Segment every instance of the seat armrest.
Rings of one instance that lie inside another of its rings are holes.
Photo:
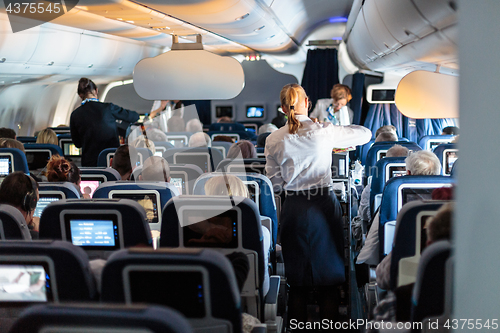
[[[267,326],[264,324],[257,324],[259,325],[255,325],[252,330],[251,333],[266,333],[267,331]]]

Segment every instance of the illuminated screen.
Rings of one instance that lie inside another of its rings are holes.
[[[406,167],[404,166],[390,166],[389,169],[389,179],[387,179],[387,181],[392,178],[395,177],[405,176],[406,174]]]
[[[43,211],[50,203],[62,199],[62,195],[52,195],[54,194],[48,195],[40,194],[40,197],[38,201],[34,212],[34,216],[40,218]]]
[[[8,175],[12,172],[12,165],[11,158],[9,157],[0,157],[0,177],[5,177]]]
[[[136,193],[113,193],[112,196],[113,199],[128,199],[133,200],[137,202],[144,208],[146,212],[146,216],[148,223],[159,223],[158,212],[158,201],[156,193],[140,193],[134,192]]]
[[[263,118],[264,114],[264,106],[247,106],[246,111],[247,118]]]
[[[82,179],[80,183],[80,189],[81,193],[85,195],[86,194],[90,196],[90,198],[92,198],[95,191],[99,186],[101,182],[100,180],[99,180]]]
[[[156,151],[154,155],[155,156],[163,157],[161,156],[163,156],[163,152],[161,151]]]
[[[81,149],[76,147],[72,142],[63,142],[63,154],[66,156],[81,156]]]
[[[184,225],[187,226],[182,228],[183,232],[184,247],[204,247],[227,248],[238,248],[238,226],[237,222],[238,214],[236,210],[230,210],[213,217],[206,218],[201,211],[186,211],[184,214]]]
[[[117,227],[112,220],[70,220],[70,224],[71,240],[74,246],[92,246],[115,247],[118,242],[117,231]]]
[[[6,264],[2,263],[0,266],[0,302],[46,302],[52,300],[51,282],[48,272],[47,265],[38,263],[33,265],[19,264]]]
[[[174,146],[176,148],[181,148],[187,146],[187,143],[185,138],[171,138],[167,140],[169,141],[168,142]]]
[[[209,164],[210,166],[210,158],[207,154],[193,155],[179,154],[175,154],[174,157],[174,164],[193,164],[199,166],[205,173],[210,171]]]
[[[453,152],[449,151],[450,152],[446,152],[445,163],[445,172],[447,175],[451,174],[451,171],[454,164],[457,159],[458,159],[457,152]]]
[[[25,153],[28,165],[29,170],[32,170],[41,169],[45,168],[51,156],[51,153],[47,151],[26,151]]]
[[[409,202],[411,201],[415,201],[432,200],[432,192],[436,189],[434,188],[417,188],[419,189],[404,188],[402,191],[402,204],[404,205]]]
[[[162,305],[176,309],[188,318],[202,318],[206,316],[204,296],[203,277],[201,272],[186,271],[182,272],[176,271],[137,271],[131,270],[128,275],[130,288],[131,301],[134,303],[145,303]]]
[[[185,182],[184,177],[180,176],[182,177],[171,177],[170,182],[170,184],[174,185],[178,190],[180,194],[186,194],[185,187]]]
[[[216,118],[225,117],[233,118],[233,107],[231,106],[216,106]]]

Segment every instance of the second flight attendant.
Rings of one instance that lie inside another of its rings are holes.
[[[335,84],[331,91],[331,99],[319,99],[309,117],[316,118],[321,121],[331,122],[335,125],[348,125],[352,124],[353,118],[353,111],[346,105],[352,98],[351,91],[348,86],[340,84]]]
[[[87,167],[96,167],[99,153],[106,148],[110,148],[119,147],[118,130],[117,132],[116,120],[121,120],[132,123],[139,119],[139,114],[134,111],[127,110],[111,103],[101,103],[98,99],[98,90],[94,82],[86,78],[81,78],[78,87],[78,94],[82,100],[82,105],[72,112],[70,120],[70,127],[72,139],[75,146],[82,149],[82,166]],[[150,113],[150,119],[162,110],[158,109]]]
[[[345,280],[343,245],[343,228],[341,207],[332,189],[331,167],[332,161],[332,149],[337,148],[345,148],[367,143],[371,137],[371,131],[361,126],[337,126],[330,123],[315,123],[307,116],[308,112],[309,100],[303,88],[296,84],[289,84],[282,88],[280,99],[282,108],[288,117],[288,124],[268,136],[265,149],[266,163],[266,173],[275,188],[280,188],[286,192],[286,198],[281,211],[281,240],[287,280],[290,284],[289,319],[307,320],[307,296],[314,286],[320,295],[319,303],[322,318],[331,318],[336,313],[334,301],[337,285]]]

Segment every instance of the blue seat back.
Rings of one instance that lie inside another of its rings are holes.
[[[242,131],[246,131],[246,129],[244,125],[240,123],[212,123],[209,128],[209,132],[229,132]]]
[[[0,148],[0,158],[8,158],[11,163],[10,169],[10,173],[18,171],[22,171],[26,174],[29,174],[29,170],[27,162],[26,155],[21,150],[14,148]]]
[[[24,217],[18,209],[12,206],[5,204],[0,204],[0,240],[31,240],[31,236],[27,225]]]
[[[67,182],[39,182],[39,194],[60,194],[63,199],[80,199],[80,194],[77,188],[73,183]]]
[[[272,247],[274,250],[277,239],[278,228],[277,209],[272,184],[266,176],[254,173],[232,173],[233,176],[237,177],[245,182],[255,182],[259,188],[258,199],[258,207],[260,215],[271,218],[272,222],[272,228],[271,232],[272,236]],[[205,195],[205,183],[211,178],[224,175],[220,172],[216,172],[214,173],[207,173],[199,177],[194,186],[194,190],[193,194],[198,195]]]
[[[402,208],[397,217],[396,228],[391,258],[390,279],[390,287],[392,291],[398,286],[399,264],[401,259],[414,257],[418,260],[422,249],[421,244],[421,239],[427,239],[422,235],[423,229],[422,222],[426,222],[422,218],[435,215],[437,211],[446,201],[415,201],[407,204]]]
[[[194,164],[198,166],[205,172],[213,172],[222,159],[222,154],[219,150],[208,147],[187,147],[185,148],[173,148],[166,151],[163,156],[169,164]]]
[[[149,157],[153,155],[150,150],[146,148],[135,148],[129,145],[129,152],[130,154],[132,167],[140,165]],[[113,156],[117,148],[107,148],[100,152],[98,156],[97,167],[110,167],[110,160]]]
[[[411,318],[411,322],[422,322],[426,318],[439,316],[443,314],[445,310],[445,302],[446,286],[447,282],[452,280],[447,278],[446,270],[447,262],[450,258],[452,249],[451,245],[449,241],[443,240],[432,244],[427,247],[422,254],[418,268],[417,277],[413,291],[412,301]]]
[[[193,331],[191,327],[184,317],[177,312],[167,308],[154,306],[134,306],[130,305],[126,307],[122,306],[91,304],[82,305],[78,304],[51,305],[38,305],[30,308],[17,320],[12,329],[13,332],[24,333],[38,333],[45,332],[47,327],[59,327],[63,326],[65,330],[81,332],[88,331],[90,322],[93,330],[106,331],[112,328],[121,331],[133,332],[170,333],[192,333]]]
[[[36,143],[36,140],[37,138],[33,136],[17,136],[16,139],[24,144],[25,143]]]
[[[161,156],[167,149],[174,148],[174,146],[172,143],[164,141],[154,141],[153,144],[154,142],[156,153],[154,154],[158,154]]]
[[[360,153],[359,151],[360,160],[362,165],[366,165],[366,160],[368,152],[371,147],[375,141],[375,139],[371,139],[370,141],[363,145],[359,147]]]
[[[97,168],[82,167],[81,169],[80,167],[80,172],[82,180],[89,179],[98,178],[102,178],[103,182],[114,181],[116,181],[121,180],[121,176],[118,171],[112,168],[107,168],[95,167]]]
[[[168,132],[166,133],[168,142],[172,144],[175,148],[178,148],[187,147],[189,143],[189,140],[193,133],[189,132]]]
[[[220,149],[223,154],[223,158],[226,158],[227,154],[229,151],[229,150],[233,144],[233,143],[222,141],[214,141],[216,142],[212,142],[212,148]]]
[[[217,167],[217,171],[220,172],[240,173],[244,172],[251,173],[258,173],[264,175],[265,171],[266,158],[249,158],[243,159],[237,158],[235,159],[225,159],[220,162]]]
[[[428,136],[423,136],[419,141],[419,145],[422,149],[432,151],[439,145],[445,143],[450,143],[455,137],[455,135],[426,135]]]
[[[95,281],[90,269],[88,257],[85,251],[67,242],[57,241],[34,241],[30,242],[16,241],[11,241],[7,242],[0,242],[0,262],[10,261],[8,258],[16,257],[16,262],[22,262],[26,265],[34,264],[35,256],[37,262],[46,262],[49,271],[46,272],[51,280],[51,285],[53,297],[55,302],[59,301],[63,302],[72,301],[94,301],[98,299],[98,295]]]
[[[391,166],[400,166],[405,167],[405,161],[406,157],[386,157],[381,159],[380,159],[370,171],[371,175],[372,175],[370,191],[370,209],[372,217],[374,212],[377,208],[375,204],[375,199],[377,195],[381,195],[386,183],[390,177],[390,170]]]
[[[212,141],[214,137],[218,135],[223,135],[233,137],[237,140],[234,141],[245,140],[256,141],[257,137],[253,132],[243,130],[241,131],[210,131],[206,133],[211,137]]]
[[[136,293],[141,295],[145,302],[157,303],[160,298],[162,303],[177,308],[186,316],[188,311],[198,310],[200,306],[200,300],[192,297],[181,299],[168,294],[169,289],[176,288],[176,294],[195,295],[202,293],[204,303],[205,315],[201,314],[201,318],[193,318],[189,320],[197,332],[203,332],[203,329],[219,331],[212,326],[219,325],[219,330],[226,332],[241,332],[241,321],[240,298],[233,269],[228,259],[213,250],[201,249],[183,250],[175,249],[161,249],[156,251],[143,249],[131,249],[115,252],[108,260],[102,274],[102,289],[101,300],[108,303],[128,303],[126,294]],[[159,274],[173,272],[202,272],[203,284],[200,289],[197,285],[193,286],[185,279],[181,279],[182,275],[172,275],[171,281],[172,285],[144,280],[140,283],[128,283],[129,289],[125,290],[124,276],[128,277],[126,272],[131,270],[150,274],[153,269]]]
[[[58,155],[62,156],[63,155],[63,151],[62,150],[59,146],[51,144],[31,143],[24,143],[24,147],[26,152],[30,151],[43,150],[50,151],[52,155]]]
[[[435,148],[433,152],[437,156],[441,163],[442,167],[442,175],[450,175],[453,167],[454,162],[458,156],[458,148],[456,144],[452,143],[446,144],[441,144]],[[451,155],[452,159],[448,161],[447,155]],[[452,158],[455,157],[455,159]]]
[[[365,170],[368,170],[367,176],[373,175],[370,173],[371,167],[375,166],[376,162],[380,159],[378,155],[385,153],[392,147],[396,144],[403,146],[407,148],[412,151],[419,151],[422,149],[416,143],[410,142],[403,142],[400,141],[396,142],[377,142],[372,145],[367,154],[365,166]]]
[[[257,153],[257,157],[260,158],[265,158],[264,151],[265,151],[265,147],[257,147],[256,149]]]
[[[25,143],[24,146],[29,169],[31,170],[44,169],[52,155],[56,155],[63,156],[63,152],[59,146],[51,144]]]
[[[121,228],[121,233],[119,229],[119,240],[115,247],[124,248],[140,245],[145,246],[152,246],[152,239],[151,232],[146,217],[146,212],[137,202],[126,199],[115,200],[107,199],[78,200],[72,199],[64,199],[52,203],[46,207],[41,216],[40,221],[39,235],[40,239],[65,240],[71,241],[64,232],[66,228],[64,219],[66,214],[77,215],[83,219],[94,219],[98,218],[104,214],[117,215],[119,219],[118,224]]]
[[[381,258],[392,250],[392,246],[395,230],[397,216],[399,211],[402,206],[404,199],[404,191],[416,192],[429,189],[429,193],[434,189],[452,185],[454,181],[451,177],[443,176],[404,176],[390,179],[386,184],[383,193],[380,209],[380,216],[378,234],[379,232],[379,254]],[[419,199],[417,200],[430,200],[430,194]]]

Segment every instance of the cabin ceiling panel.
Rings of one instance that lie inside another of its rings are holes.
[[[455,1],[436,0],[432,1],[424,0],[412,0],[414,4],[419,11],[426,19],[433,26],[438,29],[441,29],[457,23],[457,6]]]

